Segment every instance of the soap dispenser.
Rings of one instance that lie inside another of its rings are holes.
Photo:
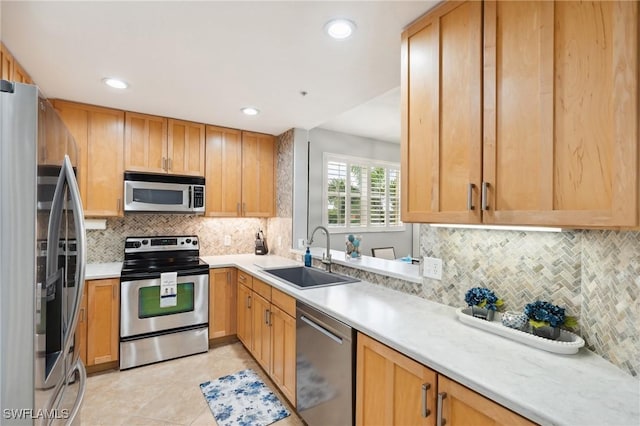
[[[306,267],[311,267],[312,265],[312,260],[309,246],[307,246],[306,249],[306,251],[304,255],[304,263]]]

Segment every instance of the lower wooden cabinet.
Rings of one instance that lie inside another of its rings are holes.
[[[356,425],[435,425],[436,415],[435,410],[436,396],[437,374],[428,368],[365,335],[359,333],[357,339],[356,394]]]
[[[521,416],[409,358],[402,354],[363,334],[358,332],[356,378],[356,425],[386,425],[490,426],[509,425],[517,426],[535,424]]]
[[[496,426],[522,426],[535,424],[513,412],[454,381],[439,374],[438,379],[438,396],[441,400],[442,410],[442,424],[451,425]]]
[[[92,280],[86,282],[87,302],[87,352],[86,365],[90,366],[117,361],[119,353],[119,318],[120,314],[119,303],[120,278]]]
[[[220,268],[210,270],[209,309],[209,339],[231,336],[237,334],[237,299],[236,268]]]
[[[238,271],[237,330],[237,336],[292,404],[295,408],[296,400],[296,339],[295,310],[296,302],[294,298],[253,277],[249,276],[242,271]],[[252,288],[247,287],[247,283],[251,284]]]

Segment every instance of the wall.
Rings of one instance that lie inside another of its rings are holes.
[[[421,255],[441,258],[443,262],[443,276],[441,281],[425,278],[421,288],[409,288],[411,292],[427,299],[452,306],[462,306],[465,292],[472,287],[481,286],[493,289],[506,302],[506,309],[521,310],[525,304],[537,299],[544,300],[566,307],[568,314],[579,318],[579,333],[585,340],[589,348],[637,378],[640,373],[640,261],[640,232],[576,231],[557,233],[434,228],[422,224],[420,232]]]
[[[323,164],[323,156],[324,152],[395,162],[400,162],[400,150],[398,144],[370,139],[318,128],[314,128],[309,133],[310,146],[309,151],[309,232],[322,223]],[[358,233],[363,235],[362,244],[363,254],[370,255],[370,247],[382,247],[391,246],[395,247],[396,255],[403,256],[412,252],[412,225],[406,225],[405,231],[399,232]],[[345,250],[345,234],[331,233],[331,249],[340,250]],[[320,236],[315,244],[324,245],[324,237]]]

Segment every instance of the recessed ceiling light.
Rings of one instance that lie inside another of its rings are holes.
[[[245,107],[241,109],[241,110],[245,115],[254,116],[259,114],[260,112],[257,108],[253,107]]]
[[[339,18],[331,20],[325,24],[324,28],[328,35],[335,39],[341,40],[350,37],[355,30],[356,26],[354,22],[347,19]]]
[[[113,78],[104,78],[103,81],[105,84],[113,88],[118,89],[124,89],[128,88],[129,85],[125,82],[119,79]]]

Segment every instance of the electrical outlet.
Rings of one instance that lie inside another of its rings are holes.
[[[230,235],[225,235],[224,238],[224,246],[230,246],[231,244],[231,239]]]
[[[441,280],[442,276],[442,260],[438,258],[425,257],[423,260],[423,276],[426,277],[438,280]]]
[[[304,249],[305,247],[305,239],[303,238],[299,238],[298,241],[298,248],[300,249]]]

